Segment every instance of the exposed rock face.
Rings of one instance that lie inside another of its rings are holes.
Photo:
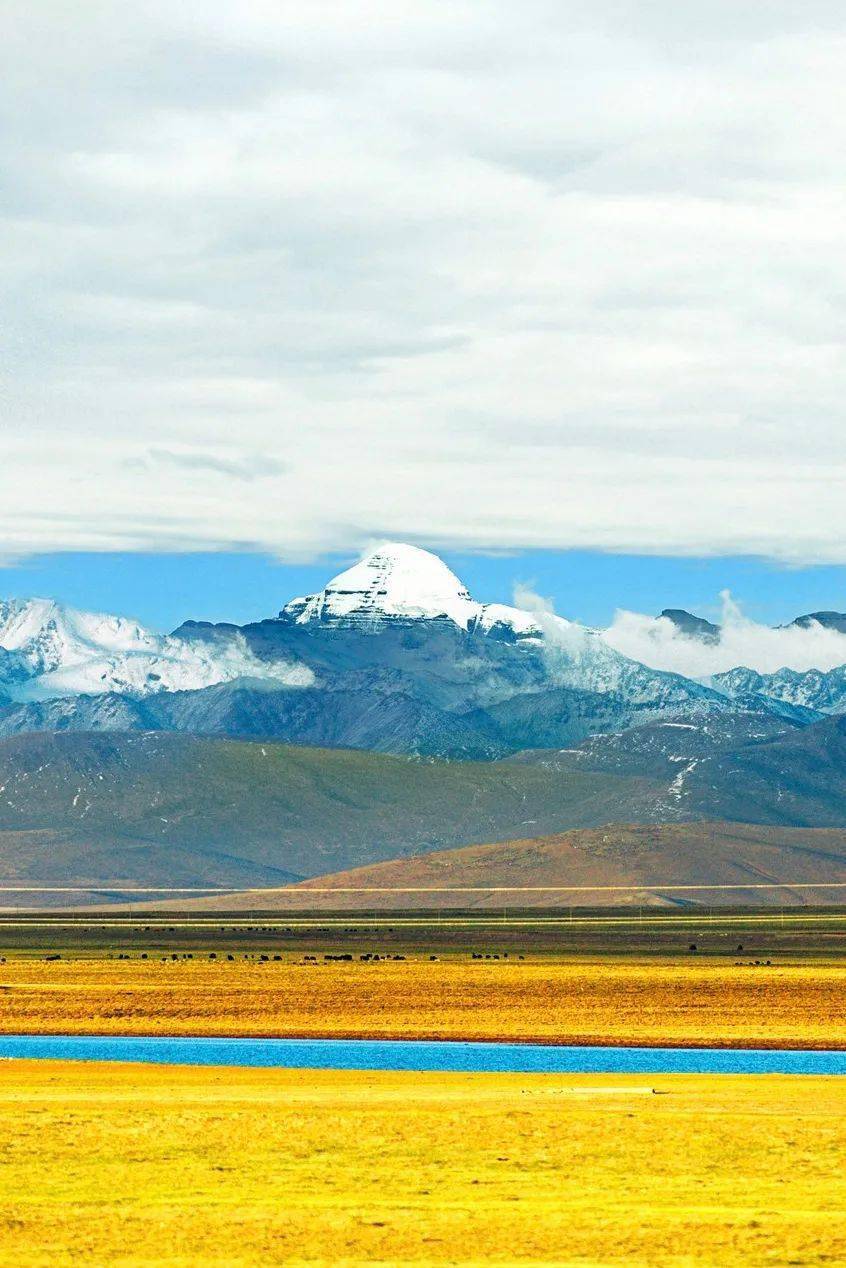
[[[846,613],[831,611],[818,611],[795,618],[791,625],[803,628],[808,628],[815,624],[827,629],[846,634]]]
[[[689,637],[696,638],[703,642],[713,644],[719,642],[722,627],[682,609],[666,608],[659,614],[663,618],[669,620],[680,632]]]

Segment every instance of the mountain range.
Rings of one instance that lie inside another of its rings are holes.
[[[241,887],[276,885],[430,851],[617,825],[662,825],[682,847],[685,825],[704,821],[816,830],[846,828],[846,668],[762,674],[741,665],[704,682],[649,667],[623,655],[597,631],[545,612],[477,602],[439,558],[414,546],[384,545],[313,594],[293,599],[274,617],[247,625],[190,621],[164,636],[123,618],[79,613],[43,599],[0,603],[0,884],[110,886],[177,885]],[[663,613],[688,638],[712,642],[720,628],[674,608]],[[728,872],[715,856],[708,880]]]
[[[594,734],[616,731],[661,718],[715,716],[728,712],[806,725],[846,709],[846,669],[761,674],[741,666],[703,682],[650,668],[615,651],[600,632],[545,612],[477,602],[438,557],[413,545],[387,544],[329,582],[319,593],[290,600],[274,618],[242,626],[188,620],[169,635],[158,635],[125,618],[78,613],[46,599],[0,603],[0,736],[35,731],[172,731],[268,739],[331,747],[353,747],[400,754],[493,760],[524,749],[574,744]],[[677,608],[663,613],[690,637],[713,641],[720,629]]]
[[[659,615],[668,620],[682,633],[709,642],[718,642],[722,632],[722,627],[684,609],[666,608]],[[814,626],[846,635],[846,613],[828,610],[823,610],[805,614],[796,618],[786,626],[777,626],[776,629],[795,628],[807,629]]]
[[[519,841],[607,825],[661,825],[665,861],[690,838],[689,824],[717,821],[784,829],[844,829],[846,825],[846,717],[751,737],[731,714],[718,723],[651,723],[624,733],[593,738],[570,751],[532,751],[499,761],[413,759],[366,752],[161,733],[75,733],[22,735],[0,741],[0,886],[81,886],[100,897],[135,886],[251,887],[287,885],[302,879],[475,843]],[[706,855],[679,854],[678,865],[651,880],[727,881],[738,874],[722,854],[709,855],[711,835],[698,835]],[[811,881],[816,856],[819,876],[831,881],[844,851],[832,855],[822,838],[808,839],[802,877]],[[745,861],[748,879],[790,881],[794,857],[789,854]],[[533,848],[524,850],[512,883],[532,883],[537,861]],[[784,851],[793,838],[764,833],[771,847]],[[590,875],[598,884],[601,850]],[[637,884],[651,879],[641,869]]]

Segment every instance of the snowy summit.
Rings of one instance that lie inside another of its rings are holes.
[[[462,629],[487,628],[498,623],[509,625],[516,633],[539,633],[536,624],[529,614],[498,604],[484,605],[473,600],[462,582],[436,554],[412,545],[392,542],[382,545],[357,563],[334,578],[319,593],[294,599],[283,608],[281,616],[300,624],[342,625],[374,630],[393,621],[446,620]]]
[[[285,606],[282,615],[302,624],[313,622],[373,625],[383,618],[428,619],[447,618],[465,629],[479,615],[480,605],[474,602],[463,584],[438,556],[421,548],[401,543],[386,543],[357,563],[334,578],[317,594],[294,599]]]

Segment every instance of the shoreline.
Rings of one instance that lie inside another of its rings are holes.
[[[100,1040],[153,1039],[192,1041],[286,1041],[475,1044],[502,1046],[530,1046],[564,1048],[585,1048],[696,1051],[719,1051],[846,1052],[846,1042],[768,1038],[753,1042],[713,1038],[699,1040],[694,1043],[672,1038],[650,1037],[646,1039],[599,1036],[552,1038],[548,1036],[470,1035],[447,1035],[432,1033],[409,1035],[364,1033],[360,1031],[315,1034],[302,1031],[275,1033],[253,1031],[196,1033],[171,1029],[112,1031],[79,1029],[60,1031],[25,1028],[7,1029],[0,1026],[0,1039],[17,1037],[55,1039],[91,1038]]]

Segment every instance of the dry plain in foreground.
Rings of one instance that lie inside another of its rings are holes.
[[[732,1266],[846,1263],[846,1079],[813,1077],[500,1075],[379,1073],[234,1069],[15,1061],[0,1064],[0,1266],[48,1268],[70,1264],[203,1266],[496,1264]]]

